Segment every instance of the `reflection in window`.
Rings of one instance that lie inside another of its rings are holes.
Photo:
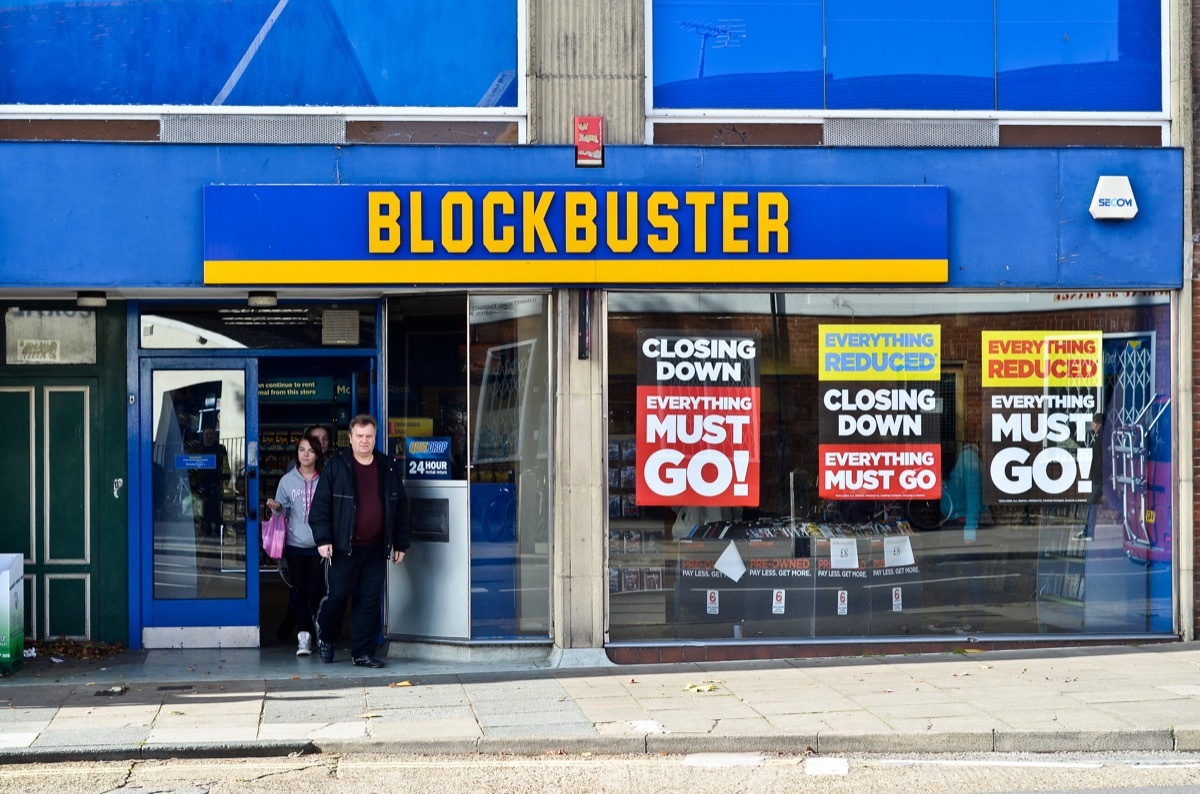
[[[1050,3],[1033,0],[1014,0],[997,6],[997,27],[998,107],[1008,110],[1076,110],[1147,111],[1160,109],[1161,36],[1157,3],[1122,0],[1072,0]]]
[[[829,108],[930,109],[990,110],[994,107],[993,13],[991,0],[942,0],[911,5],[875,0],[828,0],[826,31],[828,50],[826,69]]]
[[[1160,3],[1150,0],[1068,0],[1064,2],[973,0],[937,0],[916,5],[857,0],[779,0],[775,2],[701,2],[697,0],[653,0],[652,42],[654,107],[661,109],[710,108],[740,109],[913,109],[1087,111],[1162,111]]]
[[[5,53],[6,75],[0,82],[0,104],[105,105],[342,106],[428,106],[515,107],[517,103],[517,4],[513,2],[469,3],[399,3],[388,0],[239,0],[235,2],[133,0],[129,2],[0,2],[0,51]]]
[[[246,446],[245,377],[241,370],[178,371],[158,370],[153,373],[153,440],[152,453],[154,598],[159,599],[239,599],[245,597],[247,553],[245,455]]]

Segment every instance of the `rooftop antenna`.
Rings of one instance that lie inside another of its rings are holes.
[[[744,19],[723,19],[713,23],[685,20],[678,23],[680,28],[696,33],[700,36],[700,48],[697,78],[702,78],[704,74],[705,51],[707,43],[710,38],[714,39],[713,49],[739,47],[746,36]]]

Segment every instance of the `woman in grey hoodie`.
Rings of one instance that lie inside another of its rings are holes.
[[[266,500],[266,506],[275,513],[284,512],[287,529],[284,553],[289,579],[289,605],[297,626],[297,656],[306,656],[312,653],[312,639],[315,631],[314,616],[324,594],[324,574],[308,520],[312,499],[323,463],[322,448],[319,440],[306,433],[297,443],[294,468],[290,469],[280,480],[275,498]]]

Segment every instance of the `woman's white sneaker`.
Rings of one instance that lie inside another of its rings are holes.
[[[298,645],[296,653],[297,656],[307,656],[312,654],[312,638],[310,633],[305,631],[298,632]]]

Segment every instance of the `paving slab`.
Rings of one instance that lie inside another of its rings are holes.
[[[348,664],[299,664],[286,649],[142,652],[114,663],[64,669],[57,679],[0,678],[0,763],[59,757],[156,757],[167,752],[227,758],[232,753],[369,752],[388,747],[433,752],[605,752],[802,752],[807,746],[825,752],[939,752],[1149,750],[1200,751],[1200,645],[1177,643],[1138,647],[1064,648],[826,659],[804,659],[622,667],[550,669],[538,662],[460,664],[405,662],[368,674]],[[714,683],[713,691],[688,692],[688,685]]]

